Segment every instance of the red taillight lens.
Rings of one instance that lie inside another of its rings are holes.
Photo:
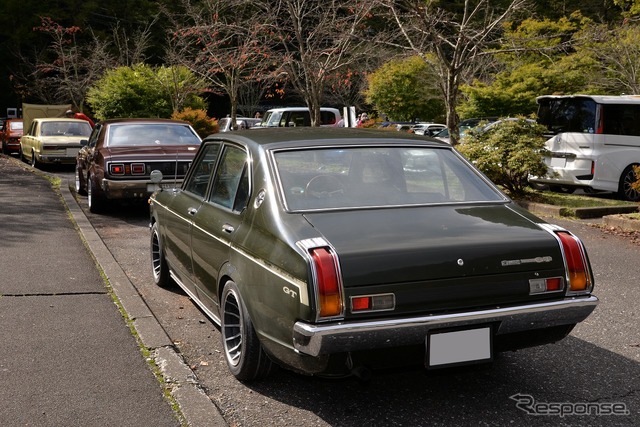
[[[338,316],[342,314],[343,310],[342,296],[336,257],[330,252],[328,248],[315,248],[310,251],[314,263],[316,274],[318,294],[319,312],[319,317],[327,317]]]
[[[590,291],[592,286],[590,273],[585,253],[581,243],[577,237],[565,231],[559,231],[557,234],[563,246],[565,259],[568,271],[569,285],[569,290],[573,292]]]
[[[124,175],[125,173],[125,168],[123,164],[111,164],[110,167],[110,173],[114,175]]]
[[[131,173],[134,175],[140,175],[145,173],[145,167],[144,163],[132,163],[131,166]]]
[[[371,297],[366,296],[364,297],[356,297],[352,298],[351,303],[352,307],[352,311],[356,311],[371,310]]]

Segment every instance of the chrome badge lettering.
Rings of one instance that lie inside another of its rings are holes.
[[[292,298],[296,298],[297,296],[297,292],[285,286],[284,288],[283,286],[283,292],[288,295],[292,297]]]
[[[505,260],[501,261],[501,266],[512,266],[517,265],[537,263],[538,264],[543,263],[547,263],[552,261],[552,256],[545,256],[543,257],[539,257],[527,259],[511,260]]]

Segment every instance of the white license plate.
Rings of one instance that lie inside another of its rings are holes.
[[[168,189],[179,188],[180,186],[181,185],[172,182],[170,183],[160,183],[162,184],[148,183],[147,186],[147,191],[151,193],[161,189]]]
[[[566,158],[555,157],[551,157],[550,166],[553,167],[564,168],[566,165]]]
[[[426,342],[427,350],[427,368],[444,367],[462,364],[474,363],[492,360],[492,336],[490,327],[484,327],[480,328],[428,334]]]
[[[66,148],[66,157],[76,157],[77,153],[78,155],[79,150],[78,148]]]

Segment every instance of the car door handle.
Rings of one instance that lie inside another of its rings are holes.
[[[227,233],[233,233],[235,229],[232,225],[228,224],[224,224],[222,227],[222,230]]]
[[[195,216],[198,211],[198,209],[194,208],[188,208],[187,213],[189,214],[187,215]]]

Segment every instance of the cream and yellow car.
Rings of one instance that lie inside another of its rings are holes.
[[[92,128],[88,121],[78,119],[56,118],[36,118],[31,123],[29,127],[24,133],[20,140],[20,156],[22,160],[29,163],[35,168],[46,163],[75,164],[77,154],[81,146],[80,140],[87,140],[91,134]]]

